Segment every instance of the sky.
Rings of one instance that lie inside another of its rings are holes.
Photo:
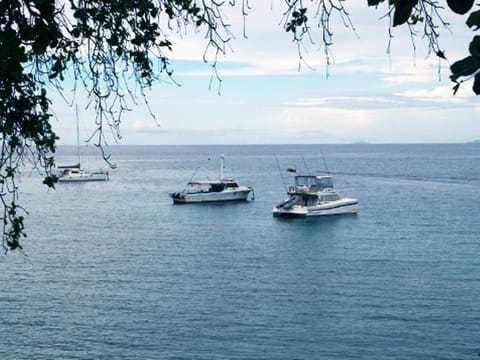
[[[436,56],[429,55],[426,40],[419,36],[415,39],[415,52],[407,27],[394,28],[390,51],[388,55],[388,19],[383,17],[388,6],[367,7],[367,1],[346,1],[345,5],[355,28],[345,27],[338,16],[332,17],[334,63],[327,67],[323,49],[318,42],[302,50],[307,65],[300,68],[296,45],[280,25],[284,1],[254,2],[245,22],[247,38],[243,37],[241,9],[237,7],[226,13],[235,35],[225,56],[220,56],[217,67],[221,80],[221,88],[215,79],[210,88],[211,62],[205,63],[202,58],[205,47],[204,35],[191,32],[181,36],[172,36],[174,51],[169,53],[176,83],[163,81],[155,84],[147,95],[152,110],[157,120],[153,120],[141,102],[123,117],[121,128],[122,138],[119,143],[125,145],[216,144],[292,144],[395,143],[458,143],[480,139],[480,97],[473,95],[470,83],[465,83],[453,97],[448,62],[440,62]],[[445,11],[442,18],[451,24],[449,29],[441,29],[440,43],[450,63],[468,55],[468,45],[474,34],[464,23],[465,17]],[[60,137],[59,145],[76,144],[75,110],[59,98],[54,98],[53,109],[54,113],[53,128]],[[94,129],[94,110],[85,110],[86,99],[79,94],[80,139],[85,141]],[[107,135],[108,143],[115,144],[114,138]]]

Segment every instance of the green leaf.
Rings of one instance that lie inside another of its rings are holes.
[[[445,52],[440,50],[438,50],[437,52],[436,50],[436,55],[440,58],[446,60],[447,60],[446,55],[445,57]]]
[[[474,0],[447,0],[447,3],[451,10],[456,13],[459,14],[463,15],[470,11],[473,6],[474,2]]]
[[[22,249],[22,247],[19,243],[18,239],[7,240],[7,245],[11,251],[13,251],[17,249],[17,248]]]
[[[472,88],[474,92],[476,95],[480,95],[480,73],[477,73],[475,76],[473,86]]]
[[[473,56],[469,56],[452,64],[450,68],[452,74],[450,78],[454,81],[462,76],[468,76],[474,74],[480,67],[480,58],[479,58]]]
[[[402,24],[406,22],[410,17],[413,9],[418,2],[418,0],[397,0],[395,4],[395,10],[393,20],[393,25],[394,27]]]
[[[453,88],[453,95],[456,95],[457,91],[458,92],[460,85],[460,83],[456,83]]]
[[[475,31],[480,29],[480,10],[478,11],[472,12],[469,16],[466,22],[467,26],[473,28],[474,28]]]
[[[480,57],[480,35],[476,35],[478,36],[475,36],[469,46],[469,51],[471,55],[476,57]]]
[[[384,1],[385,0],[368,0],[368,6],[375,6]]]
[[[55,184],[58,182],[58,178],[55,176],[48,176],[44,178],[43,183],[43,184],[47,185],[47,187],[51,188],[55,188]]]

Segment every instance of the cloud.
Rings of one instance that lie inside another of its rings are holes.
[[[353,109],[345,109],[329,107],[290,107],[283,110],[279,115],[275,125],[283,132],[287,133],[293,136],[297,136],[301,138],[303,134],[308,134],[314,132],[330,139],[335,139],[342,142],[346,140],[355,138],[355,134],[360,129],[370,126],[375,121],[368,111]]]
[[[396,95],[401,97],[423,102],[427,102],[432,104],[432,106],[437,106],[439,103],[445,106],[466,105],[464,104],[470,105],[478,100],[477,98],[472,92],[467,83],[462,85],[454,97],[453,92],[453,86],[439,86],[432,89],[426,89],[408,90],[396,93]]]
[[[133,119],[129,119],[122,122],[121,127],[122,131],[143,132],[157,131],[163,127],[162,122],[157,121],[151,117],[144,119],[137,118]]]
[[[423,73],[422,71],[412,71],[408,73],[403,72],[397,73],[384,74],[383,78],[381,79],[391,86],[405,85],[409,85],[419,83],[431,83],[434,78],[435,74],[434,73],[424,69]]]
[[[354,109],[358,109],[364,107],[374,107],[391,106],[400,103],[394,99],[396,98],[386,97],[369,97],[355,96],[357,97],[349,96],[330,96],[332,97],[314,98],[308,98],[298,99],[293,102],[288,102],[286,106],[293,107],[320,107],[324,106],[329,107],[337,107],[341,109],[349,108]]]
[[[337,13],[333,12],[330,25],[333,32],[333,46],[331,47],[334,64],[328,69],[332,75],[361,73],[381,74],[386,82],[391,85],[422,83],[438,79],[438,61],[435,55],[429,54],[427,40],[419,36],[415,38],[415,48],[412,42],[412,38],[406,26],[392,29],[393,38],[389,39],[388,20],[380,18],[388,12],[388,6],[369,7],[363,2],[351,2],[345,5],[356,30],[347,27]],[[233,8],[226,7],[225,16],[232,25],[230,29],[234,34],[226,48],[226,54],[218,54],[220,76],[247,76],[292,75],[298,74],[299,62],[298,48],[292,40],[292,33],[286,33],[281,24],[282,16],[285,6],[269,1],[254,3],[245,19],[245,33],[248,38],[243,37],[244,25],[241,8],[237,6]],[[191,76],[211,76],[211,67],[202,61],[207,45],[204,33],[189,32],[185,35],[180,36],[173,34],[174,50],[169,56],[175,60],[197,61],[196,69],[182,70],[181,74]],[[451,12],[445,11],[442,16],[451,23],[452,33],[445,29],[439,28],[441,44],[452,59],[460,58],[467,50],[471,34],[460,19],[452,16]],[[302,75],[311,73],[311,69],[325,70],[326,62],[320,30],[317,26],[312,26],[312,31],[315,35],[313,44],[306,40],[301,48],[304,63],[301,71]],[[448,65],[442,65],[442,77],[448,77]],[[206,51],[207,58],[211,64],[215,57],[213,53]],[[390,39],[390,54],[386,54]],[[316,25],[312,16],[311,22]]]

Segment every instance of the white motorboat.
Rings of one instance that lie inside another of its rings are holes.
[[[252,200],[254,189],[250,186],[242,186],[238,184],[236,180],[229,178],[223,178],[224,158],[222,154],[220,165],[220,180],[190,181],[187,184],[184,190],[180,192],[174,192],[169,194],[172,199],[174,204],[183,203],[194,203],[215,202],[236,201],[247,200],[250,193],[252,193]]]
[[[190,203],[211,202],[247,200],[248,196],[253,190],[253,188],[249,186],[241,186],[233,179],[224,179],[216,181],[192,181],[187,183],[187,186],[183,192],[175,192],[170,195],[174,203]]]
[[[298,217],[329,215],[357,213],[358,200],[353,198],[342,198],[334,188],[331,175],[296,175],[294,185],[287,190],[288,198],[274,207],[272,211],[273,215],[278,216],[300,216]]]

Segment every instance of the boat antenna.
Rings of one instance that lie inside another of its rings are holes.
[[[288,192],[287,186],[282,172],[281,169],[278,159],[275,153],[274,155],[279,172],[284,186],[286,192]]]

